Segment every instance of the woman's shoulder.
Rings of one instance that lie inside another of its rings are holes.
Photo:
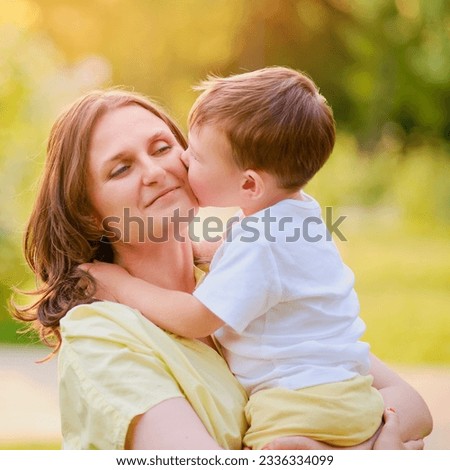
[[[60,322],[66,324],[67,323],[73,321],[90,318],[98,318],[98,317],[112,320],[118,316],[136,316],[140,315],[138,311],[127,306],[119,303],[108,301],[93,301],[95,302],[78,305],[70,309]]]
[[[84,323],[89,322],[96,323],[102,321],[109,323],[112,323],[124,317],[134,317],[139,318],[140,313],[138,311],[127,306],[119,303],[108,301],[95,301],[91,303],[78,305],[70,309],[67,313],[61,320],[61,326],[63,326],[83,320]]]
[[[133,417],[139,415],[164,400],[182,396],[176,381],[166,372],[167,366],[158,351],[159,340],[156,326],[145,320],[139,312],[128,307],[114,302],[100,301],[73,307],[61,321],[62,344],[58,356],[60,406],[65,447],[77,449],[97,448],[102,449],[123,449],[126,433]]]
[[[148,354],[156,354],[163,357],[170,357],[178,355],[181,351],[194,350],[196,354],[200,352],[204,354],[204,349],[210,350],[210,348],[196,340],[183,338],[160,328],[146,318],[137,310],[119,303],[108,301],[96,301],[89,304],[82,304],[72,308],[60,322],[60,329],[62,340],[62,350],[76,351],[81,354],[93,348],[97,350],[119,350],[125,347],[133,351]]]
[[[168,356],[173,354],[173,342],[166,331],[162,330],[141,315],[139,311],[118,303],[107,301],[97,301],[89,304],[82,304],[72,308],[60,322],[60,328],[62,343],[59,352],[59,364],[61,373],[70,369],[77,370],[76,374],[84,380],[88,377],[90,381],[98,381],[93,375],[105,378],[111,374],[116,375],[119,369],[122,373],[127,374],[140,368],[140,363],[136,355],[146,357],[148,362],[155,362],[155,367],[160,367],[156,364],[164,354]],[[105,363],[114,364],[114,367],[105,367]],[[92,374],[92,370],[98,370],[97,374]]]
[[[140,312],[125,305],[108,301],[97,301],[89,304],[82,304],[72,308],[60,321],[61,334],[63,339],[70,342],[76,339],[85,338],[102,338],[112,340],[124,341],[133,338],[137,339],[146,331],[147,336],[152,330],[156,331],[157,327],[142,316]]]

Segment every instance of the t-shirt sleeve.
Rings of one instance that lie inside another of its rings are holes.
[[[262,315],[281,300],[282,290],[275,258],[269,242],[262,240],[247,242],[239,240],[233,240],[224,246],[219,260],[212,267],[211,271],[195,291],[194,296],[229,326],[239,333],[243,331],[251,321]]]
[[[60,388],[60,404],[65,448],[92,449],[122,449],[131,420],[164,400],[183,396],[176,381],[158,352],[158,342],[154,343],[146,334],[150,324],[139,313],[118,304],[105,302],[77,307],[61,322],[61,329],[64,341],[59,360]]]

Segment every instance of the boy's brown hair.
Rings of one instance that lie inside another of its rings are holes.
[[[189,116],[189,128],[209,124],[217,125],[224,132],[232,147],[233,159],[240,169],[263,170],[276,176],[280,187],[291,190],[302,188],[325,163],[332,151],[335,140],[335,127],[332,110],[311,79],[304,74],[286,67],[270,67],[225,78],[210,76],[195,89],[203,91],[194,104]]]

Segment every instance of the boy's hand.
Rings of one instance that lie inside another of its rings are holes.
[[[107,300],[116,302],[120,301],[119,294],[123,281],[131,276],[125,269],[116,264],[107,263],[96,261],[92,263],[85,263],[80,265],[79,268],[87,272],[95,278],[96,286],[95,297],[100,300]]]

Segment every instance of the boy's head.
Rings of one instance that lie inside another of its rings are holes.
[[[335,140],[335,128],[332,110],[311,79],[299,72],[285,67],[269,67],[257,71],[221,78],[211,77],[196,88],[203,91],[194,104],[189,116],[189,130],[199,132],[204,126],[212,127],[222,132],[229,143],[233,160],[240,170],[261,170],[274,176],[279,187],[290,191],[297,190],[304,186],[325,163],[332,151]]]

